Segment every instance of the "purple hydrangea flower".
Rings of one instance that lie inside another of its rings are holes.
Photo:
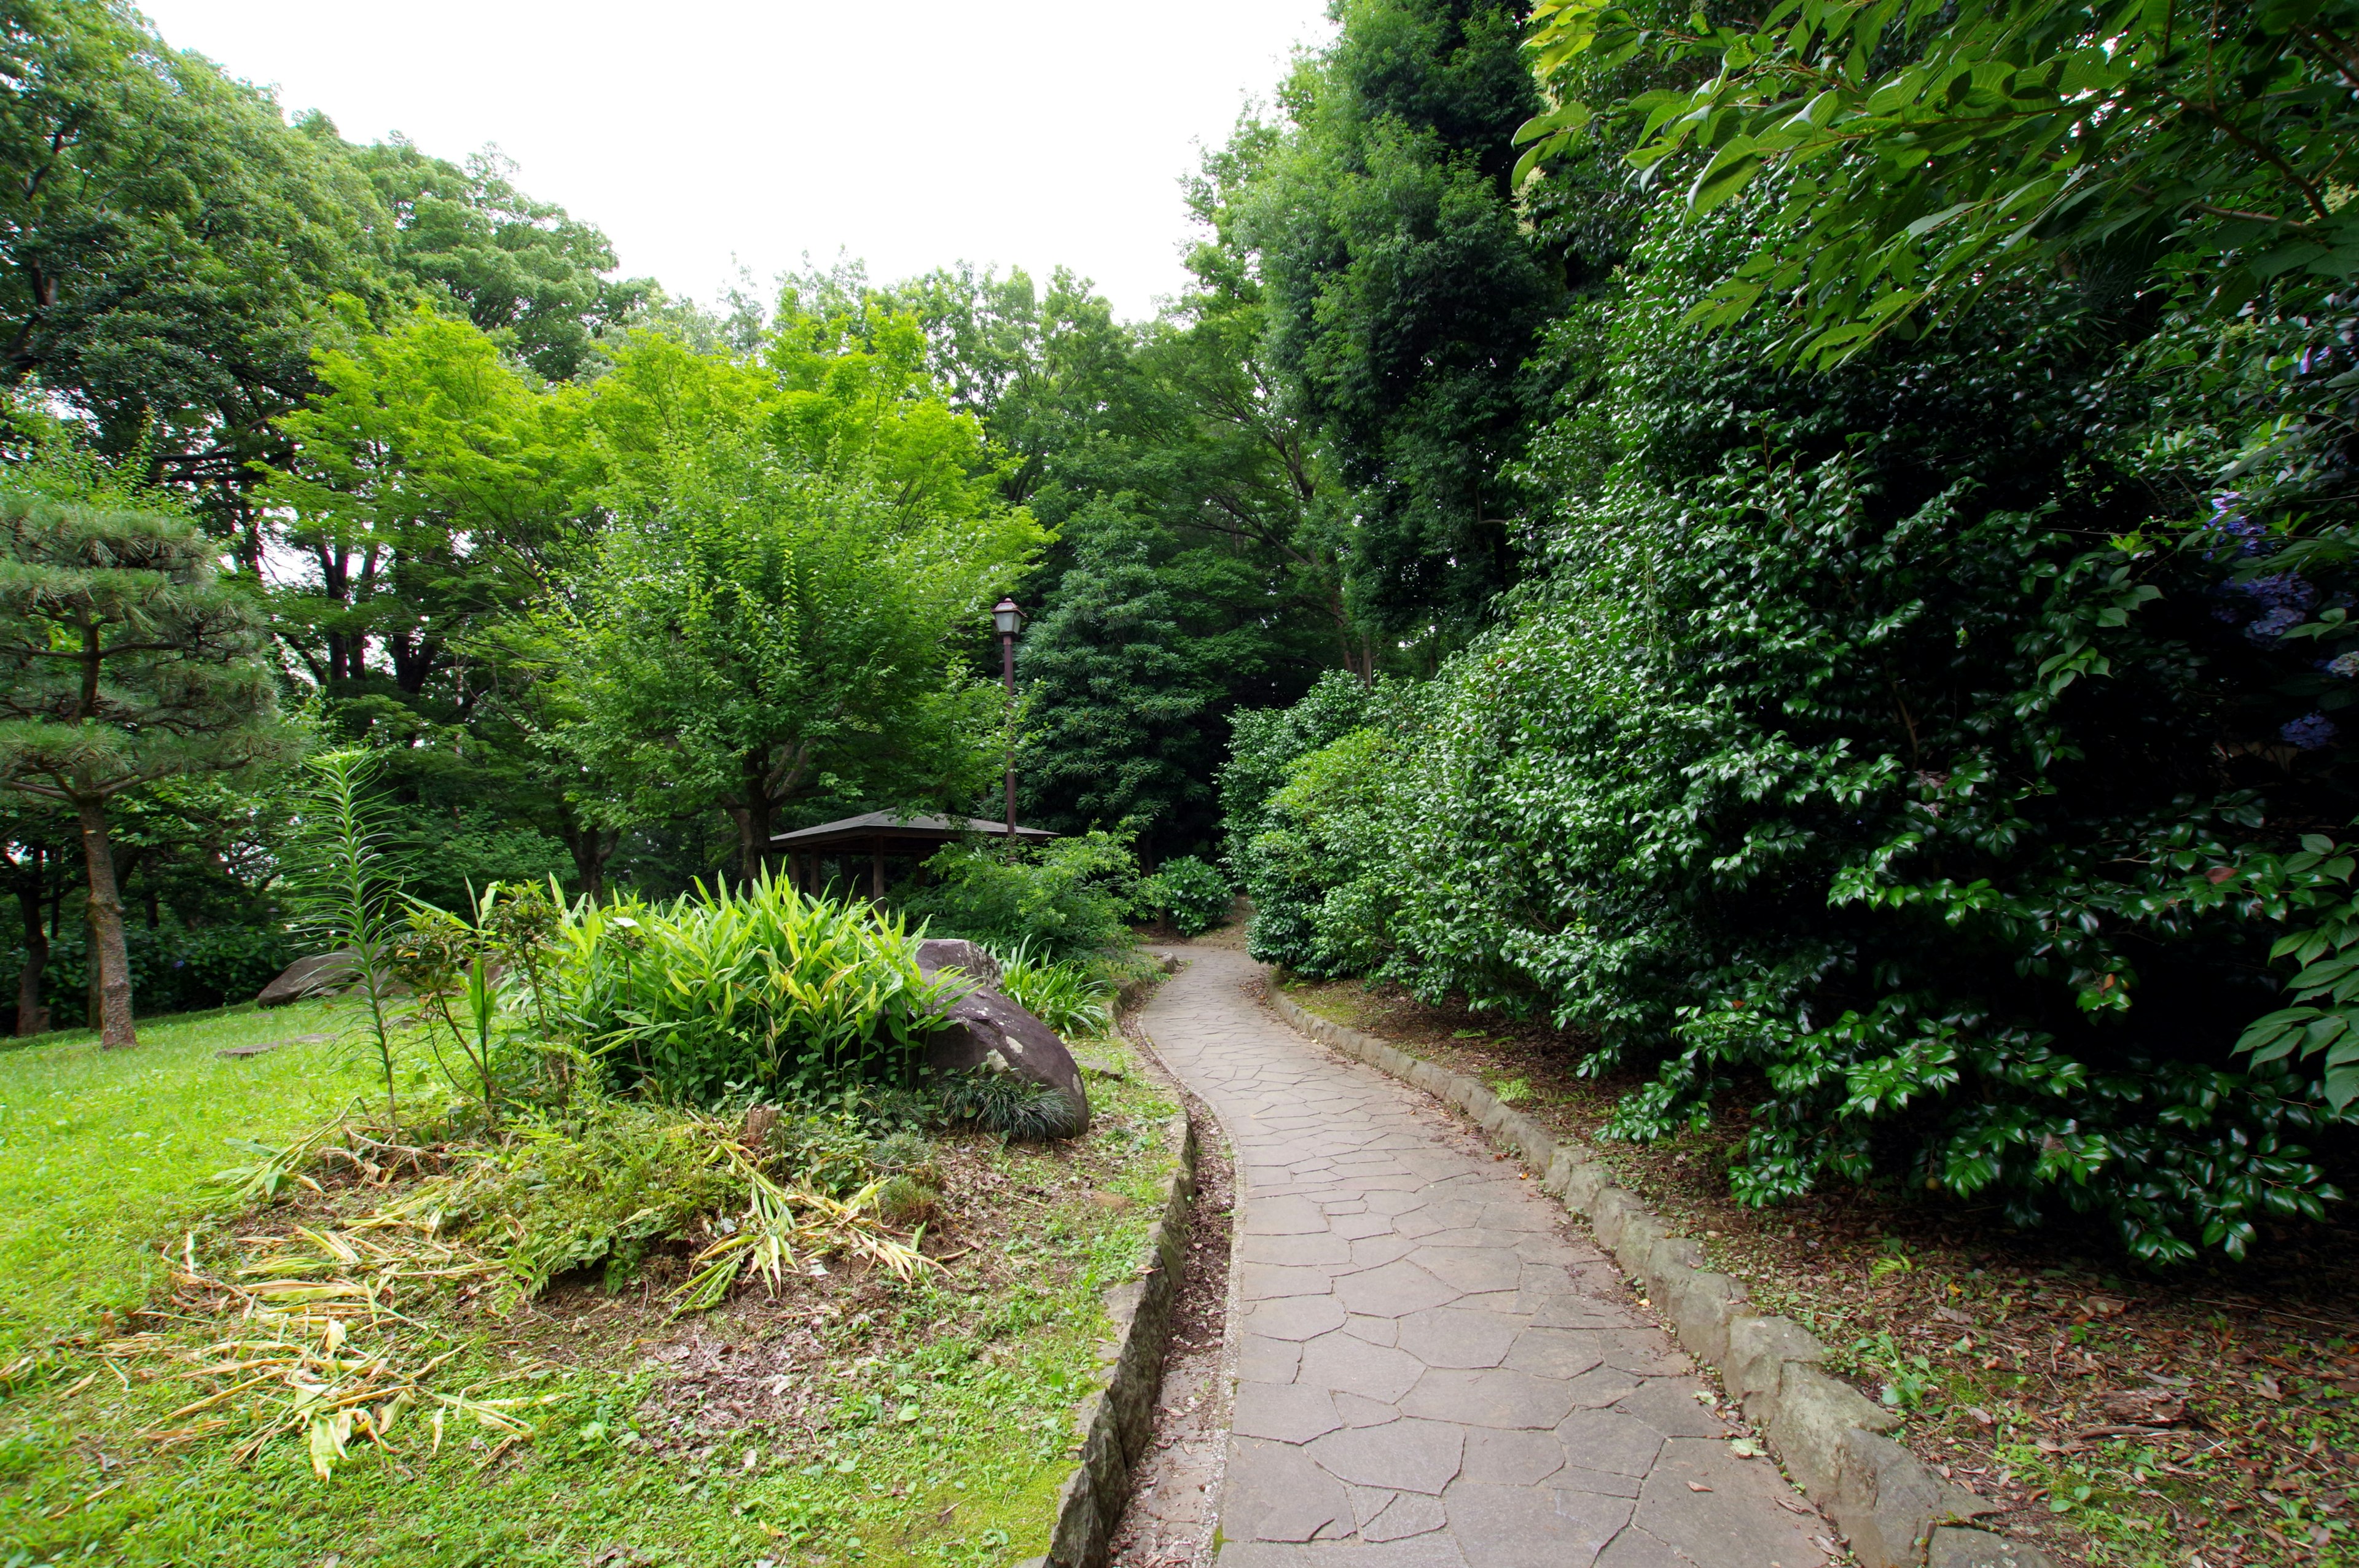
[[[2329,673],[2343,678],[2351,678],[2359,675],[2359,650],[2343,654],[2325,663],[2322,667]]]
[[[2300,751],[2309,752],[2320,750],[2330,744],[2339,733],[2337,726],[2321,713],[2314,711],[2285,723],[2279,730],[2281,739]]]

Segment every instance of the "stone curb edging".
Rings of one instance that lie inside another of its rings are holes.
[[[1102,1568],[1127,1500],[1132,1469],[1152,1436],[1153,1411],[1168,1348],[1196,1184],[1200,1141],[1192,1121],[1183,1113],[1167,1120],[1165,1137],[1179,1163],[1165,1185],[1161,1213],[1139,1256],[1136,1275],[1104,1293],[1105,1309],[1116,1326],[1113,1346],[1100,1353],[1106,1363],[1103,1385],[1081,1403],[1075,1420],[1081,1459],[1060,1490],[1049,1552],[1022,1563],[1018,1568]]]
[[[1582,1217],[1626,1273],[1640,1281],[1687,1350],[1717,1370],[1750,1423],[1764,1433],[1786,1471],[1841,1529],[1864,1568],[2054,1568],[2052,1558],[2037,1549],[1963,1523],[1996,1510],[1987,1500],[1943,1478],[1886,1435],[1901,1420],[1822,1368],[1827,1347],[1789,1319],[1755,1314],[1740,1283],[1709,1269],[1697,1241],[1673,1233],[1573,1140],[1560,1141],[1534,1119],[1502,1101],[1479,1081],[1413,1056],[1383,1040],[1310,1014],[1272,983],[1266,992],[1274,1011],[1296,1030],[1428,1092],[1467,1114],[1491,1140],[1513,1151],[1542,1175],[1540,1185]]]

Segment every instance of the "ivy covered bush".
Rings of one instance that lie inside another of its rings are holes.
[[[1486,633],[1422,687],[1367,688],[1334,676],[1294,711],[1241,717],[1223,792],[1234,858],[1256,907],[1252,950],[1311,974],[1366,974],[1585,1032],[1592,1066],[1644,1071],[1615,1119],[1625,1136],[1659,1137],[1734,1096],[1752,1112],[1732,1179],[1741,1197],[1768,1203],[1834,1177],[2004,1206],[2024,1223],[2060,1206],[2108,1217],[2133,1255],[2159,1263],[2246,1248],[2266,1217],[2319,1214],[2337,1195],[2313,1158],[2328,1123],[2350,1124],[2358,1084],[2329,1075],[2352,921],[2341,835],[2357,809],[2338,724],[2359,665],[2335,640],[2349,596],[2342,557],[2313,550],[2292,570],[2209,479],[2263,395],[2169,348],[2153,304],[2068,278],[1995,289],[1949,327],[1820,375],[1777,372],[1763,331],[1690,327],[1688,310],[1774,220],[1766,197],[1686,226],[1655,222],[1635,259],[1628,293],[1567,323],[1605,342],[1603,389],[1539,436],[1521,476],[1544,523],[1530,543],[1538,568]],[[2316,340],[2282,374],[2344,373],[2332,322],[2304,318],[2271,328]],[[2310,961],[2310,1011],[2262,1030],[2297,962]],[[2157,441],[2158,411],[2219,444]]]

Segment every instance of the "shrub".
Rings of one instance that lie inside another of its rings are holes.
[[[992,950],[1001,968],[1000,991],[1067,1039],[1102,1037],[1113,1029],[1112,988],[1090,968],[1074,960],[1050,960],[1027,942],[1009,948]]]
[[[1767,211],[1734,206],[1695,228],[1656,232],[1611,330],[1611,393],[1538,442],[1528,475],[1553,512],[1540,572],[1502,606],[1503,620],[1412,698],[1326,684],[1294,715],[1240,719],[1228,827],[1256,906],[1253,950],[1314,971],[1379,973],[1417,990],[1587,1031],[1592,1071],[1619,1065],[1651,1077],[1616,1112],[1621,1135],[1662,1137],[1738,1094],[1754,1107],[1731,1183],[1757,1204],[1842,1179],[2001,1205],[2021,1223],[2061,1208],[2102,1215],[2140,1260],[2182,1261],[2204,1245],[2240,1254],[2268,1217],[2316,1217],[2336,1194],[2304,1147],[2329,1121],[2352,1119],[2318,1076],[2331,1059],[2240,1060],[2239,1036],[2274,1003],[2270,946],[2295,917],[2322,932],[2277,969],[2334,947],[2353,864],[2323,831],[2355,810],[2331,720],[2359,657],[2286,636],[2315,605],[2337,639],[2352,583],[2252,575],[2234,498],[2189,522],[2159,512],[2176,487],[2125,475],[2139,433],[2106,423],[2149,404],[2111,385],[2114,326],[2067,283],[1999,295],[1897,355],[1816,376],[1777,374],[1753,329],[1712,335],[1683,324],[1689,307],[1756,237]]]
[[[138,1015],[144,1017],[247,1002],[296,957],[284,934],[263,925],[234,926],[164,927],[126,926],[125,937]],[[86,940],[79,930],[68,930],[51,944],[42,983],[53,1029],[78,1027],[84,1017],[89,973]],[[21,968],[24,955],[20,946],[7,957],[7,971],[12,978]]]
[[[1183,935],[1195,936],[1225,922],[1233,906],[1234,894],[1225,876],[1217,868],[1193,856],[1169,860],[1158,872],[1138,881],[1136,906],[1160,918]]]
[[[502,1246],[514,1291],[524,1298],[537,1295],[560,1275],[595,1269],[610,1291],[631,1280],[651,1248],[686,1233],[694,1217],[727,1206],[741,1186],[727,1163],[714,1157],[726,1129],[653,1107],[586,1098],[566,1119],[521,1124],[512,1141],[480,1152],[458,1176],[426,1190],[448,1218]]]
[[[947,846],[926,863],[936,882],[904,898],[902,907],[912,919],[922,919],[932,935],[961,936],[1004,947],[1028,944],[1059,959],[1128,946],[1132,939],[1126,923],[1137,880],[1136,863],[1125,843],[1105,832],[1095,831],[1035,846],[1020,846],[1011,860],[1006,846],[986,840]]]
[[[582,901],[562,914],[553,939],[550,1011],[581,1047],[603,1059],[619,1088],[642,1087],[683,1104],[712,1105],[752,1097],[814,1098],[866,1083],[911,1084],[923,1065],[925,1037],[940,1026],[953,987],[919,973],[915,945],[900,922],[860,903],[808,898],[785,883],[766,878],[746,889],[698,892],[660,906],[628,899],[603,905]]]

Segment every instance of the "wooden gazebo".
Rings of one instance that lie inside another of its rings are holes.
[[[871,897],[881,899],[886,890],[885,861],[887,856],[926,859],[949,843],[969,836],[1005,839],[1009,832],[1006,823],[984,819],[900,815],[888,810],[874,812],[776,836],[771,840],[772,852],[784,858],[791,884],[807,892],[821,892],[826,882],[821,862],[832,859],[841,861],[842,877],[850,881],[861,858],[869,862]],[[1040,843],[1057,837],[1046,830],[1018,825],[1014,831],[1018,842]]]

